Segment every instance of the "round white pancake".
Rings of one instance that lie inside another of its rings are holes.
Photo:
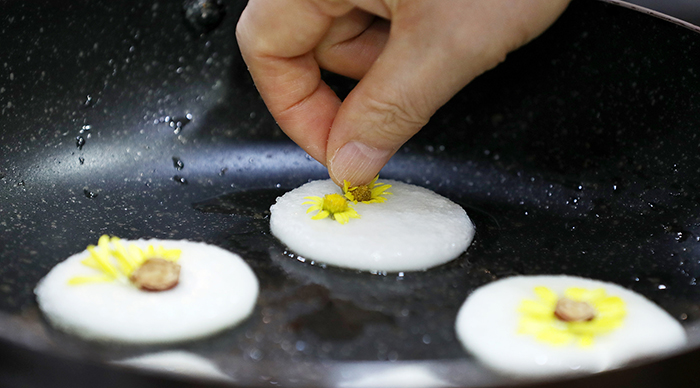
[[[357,387],[368,388],[377,387],[375,388],[398,387],[406,388],[417,387],[451,387],[456,386],[441,378],[427,366],[418,364],[410,365],[394,365],[391,364],[383,366],[364,368],[364,373],[360,372],[358,376],[353,376],[352,371],[345,371],[341,375],[337,384],[338,388],[352,388]]]
[[[456,322],[456,333],[465,348],[483,363],[494,369],[508,374],[538,376],[543,376],[582,372],[597,372],[621,366],[634,360],[661,355],[681,348],[686,342],[686,334],[681,325],[662,309],[639,294],[614,284],[584,278],[561,275],[517,276],[496,281],[480,288],[470,295],[459,311]],[[579,287],[590,289],[603,288],[609,296],[617,296],[625,301],[627,313],[623,325],[610,333],[594,337],[592,347],[583,348],[576,345],[554,346],[537,340],[531,335],[516,333],[520,316],[517,309],[523,299],[536,299],[533,289],[538,286],[545,286],[561,296],[568,287]]]
[[[68,280],[74,277],[95,275],[97,271],[80,263],[90,255],[85,251],[72,256],[57,265],[40,281],[35,290],[39,307],[53,326],[87,339],[136,343],[164,343],[198,338],[210,335],[235,325],[247,317],[252,311],[256,302],[259,288],[257,278],[250,268],[239,256],[220,248],[202,243],[186,241],[153,240],[122,241],[125,246],[133,243],[143,249],[150,244],[163,246],[168,249],[181,249],[182,253],[178,262],[181,266],[179,285],[164,292],[143,292],[131,284],[117,281],[76,285],[68,285]]]
[[[173,373],[208,379],[234,381],[231,377],[222,372],[215,363],[208,359],[190,352],[179,350],[173,351],[165,351],[157,353],[152,353],[114,362],[114,364],[137,368]]]
[[[475,232],[473,224],[462,207],[428,189],[396,181],[380,180],[392,185],[384,203],[351,204],[361,217],[342,224],[329,218],[314,221],[311,217],[316,213],[305,213],[311,205],[302,205],[308,195],[322,197],[327,194],[337,193],[342,195],[342,190],[329,179],[310,182],[281,196],[271,208],[270,226],[273,234],[293,251],[304,258],[340,267],[369,271],[397,272],[423,270],[440,265],[455,258],[465,251],[471,242]]]

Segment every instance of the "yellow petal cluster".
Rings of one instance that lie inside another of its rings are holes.
[[[305,197],[308,201],[301,203],[305,205],[308,204],[313,205],[307,209],[307,214],[313,211],[319,211],[311,218],[316,220],[329,217],[342,224],[347,223],[352,218],[360,218],[359,214],[353,209],[348,201],[344,197],[339,194],[326,194],[323,198],[317,196]]]
[[[379,176],[377,175],[367,186],[371,194],[371,198],[369,200],[359,201],[363,203],[378,203],[386,201],[386,198],[382,195],[392,194],[392,193],[385,191],[391,187],[391,185],[377,182]],[[358,200],[356,198],[355,193],[360,186],[351,186],[350,182],[344,179],[343,191],[346,198],[356,204],[358,203]]]
[[[603,288],[589,290],[576,287],[567,288],[563,296],[572,300],[589,304],[596,312],[595,317],[588,321],[566,322],[556,317],[555,311],[559,296],[549,288],[542,286],[538,286],[533,290],[537,298],[533,300],[526,299],[522,301],[518,308],[520,315],[518,330],[520,334],[532,335],[539,341],[552,345],[561,346],[573,343],[580,347],[590,347],[593,343],[596,336],[607,334],[619,328],[623,325],[626,314],[626,304],[620,297],[607,295]]]
[[[350,203],[351,202],[355,204],[359,202],[368,204],[373,203],[380,203],[388,200],[382,195],[391,194],[387,190],[392,185],[377,182],[378,174],[368,185],[351,187],[351,185],[348,181],[344,181],[343,190],[343,195],[337,194],[327,194],[323,197],[315,196],[304,197],[307,201],[303,202],[302,205],[313,205],[307,209],[307,214],[314,211],[318,212],[310,218],[316,220],[330,218],[342,224],[346,224],[352,218],[360,218],[360,216]],[[358,200],[356,196],[358,189],[362,190],[365,197],[369,192],[370,198],[365,200]]]
[[[160,245],[155,247],[149,244],[145,251],[134,244],[125,246],[119,238],[103,235],[99,238],[97,246],[91,245],[86,248],[91,253],[87,258],[81,261],[82,264],[99,272],[100,273],[92,276],[77,276],[70,279],[67,284],[76,285],[98,282],[109,282],[117,280],[128,282],[129,276],[147,260],[151,258],[159,258],[172,261],[178,261],[182,250],[176,249],[167,249]]]

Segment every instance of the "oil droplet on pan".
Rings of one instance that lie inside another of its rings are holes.
[[[176,182],[180,184],[184,185],[188,184],[188,182],[185,178],[178,175],[174,175],[172,179]]]
[[[184,164],[180,158],[176,157],[172,157],[173,164],[174,166],[177,170],[181,170],[184,168]]]
[[[87,198],[92,199],[96,198],[98,195],[98,194],[86,188],[85,190],[84,188],[84,194]]]
[[[223,2],[220,0],[186,0],[183,5],[183,14],[188,27],[190,28],[195,32],[201,35],[213,30],[220,24],[225,15],[225,8]]]

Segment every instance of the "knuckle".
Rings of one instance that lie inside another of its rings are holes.
[[[365,99],[368,110],[373,117],[368,118],[377,125],[374,130],[380,132],[375,134],[383,137],[388,141],[393,143],[402,142],[414,134],[428,122],[429,115],[423,115],[417,105],[406,99],[397,101],[393,99],[370,97]]]

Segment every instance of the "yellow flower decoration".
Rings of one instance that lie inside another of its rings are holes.
[[[316,220],[329,217],[335,220],[341,224],[345,224],[352,218],[360,218],[360,215],[353,209],[348,201],[344,197],[339,194],[326,194],[323,198],[316,196],[304,197],[310,201],[302,202],[303,206],[307,204],[314,205],[307,209],[307,214],[318,209],[318,213],[311,218]]]
[[[626,313],[626,306],[624,301],[616,296],[608,296],[603,288],[590,290],[582,288],[572,287],[567,289],[561,299],[556,293],[544,286],[538,286],[534,290],[538,300],[523,300],[518,309],[520,316],[518,331],[521,334],[533,335],[537,340],[556,346],[561,346],[573,343],[580,347],[590,347],[593,343],[594,337],[612,332],[623,324]]]
[[[76,285],[99,282],[109,282],[117,280],[128,283],[130,275],[147,260],[153,258],[158,258],[170,261],[177,261],[181,253],[181,249],[166,249],[162,246],[157,246],[149,245],[145,251],[134,244],[125,247],[119,238],[102,235],[99,239],[97,246],[90,245],[86,248],[90,252],[90,256],[80,262],[84,265],[100,272],[100,274],[92,276],[78,276],[71,278],[68,282],[69,285]]]
[[[386,201],[386,199],[383,195],[392,193],[385,191],[392,186],[389,184],[378,183],[378,174],[369,184],[351,187],[348,181],[344,179],[343,191],[346,198],[356,204],[359,202],[366,203],[380,203]]]

